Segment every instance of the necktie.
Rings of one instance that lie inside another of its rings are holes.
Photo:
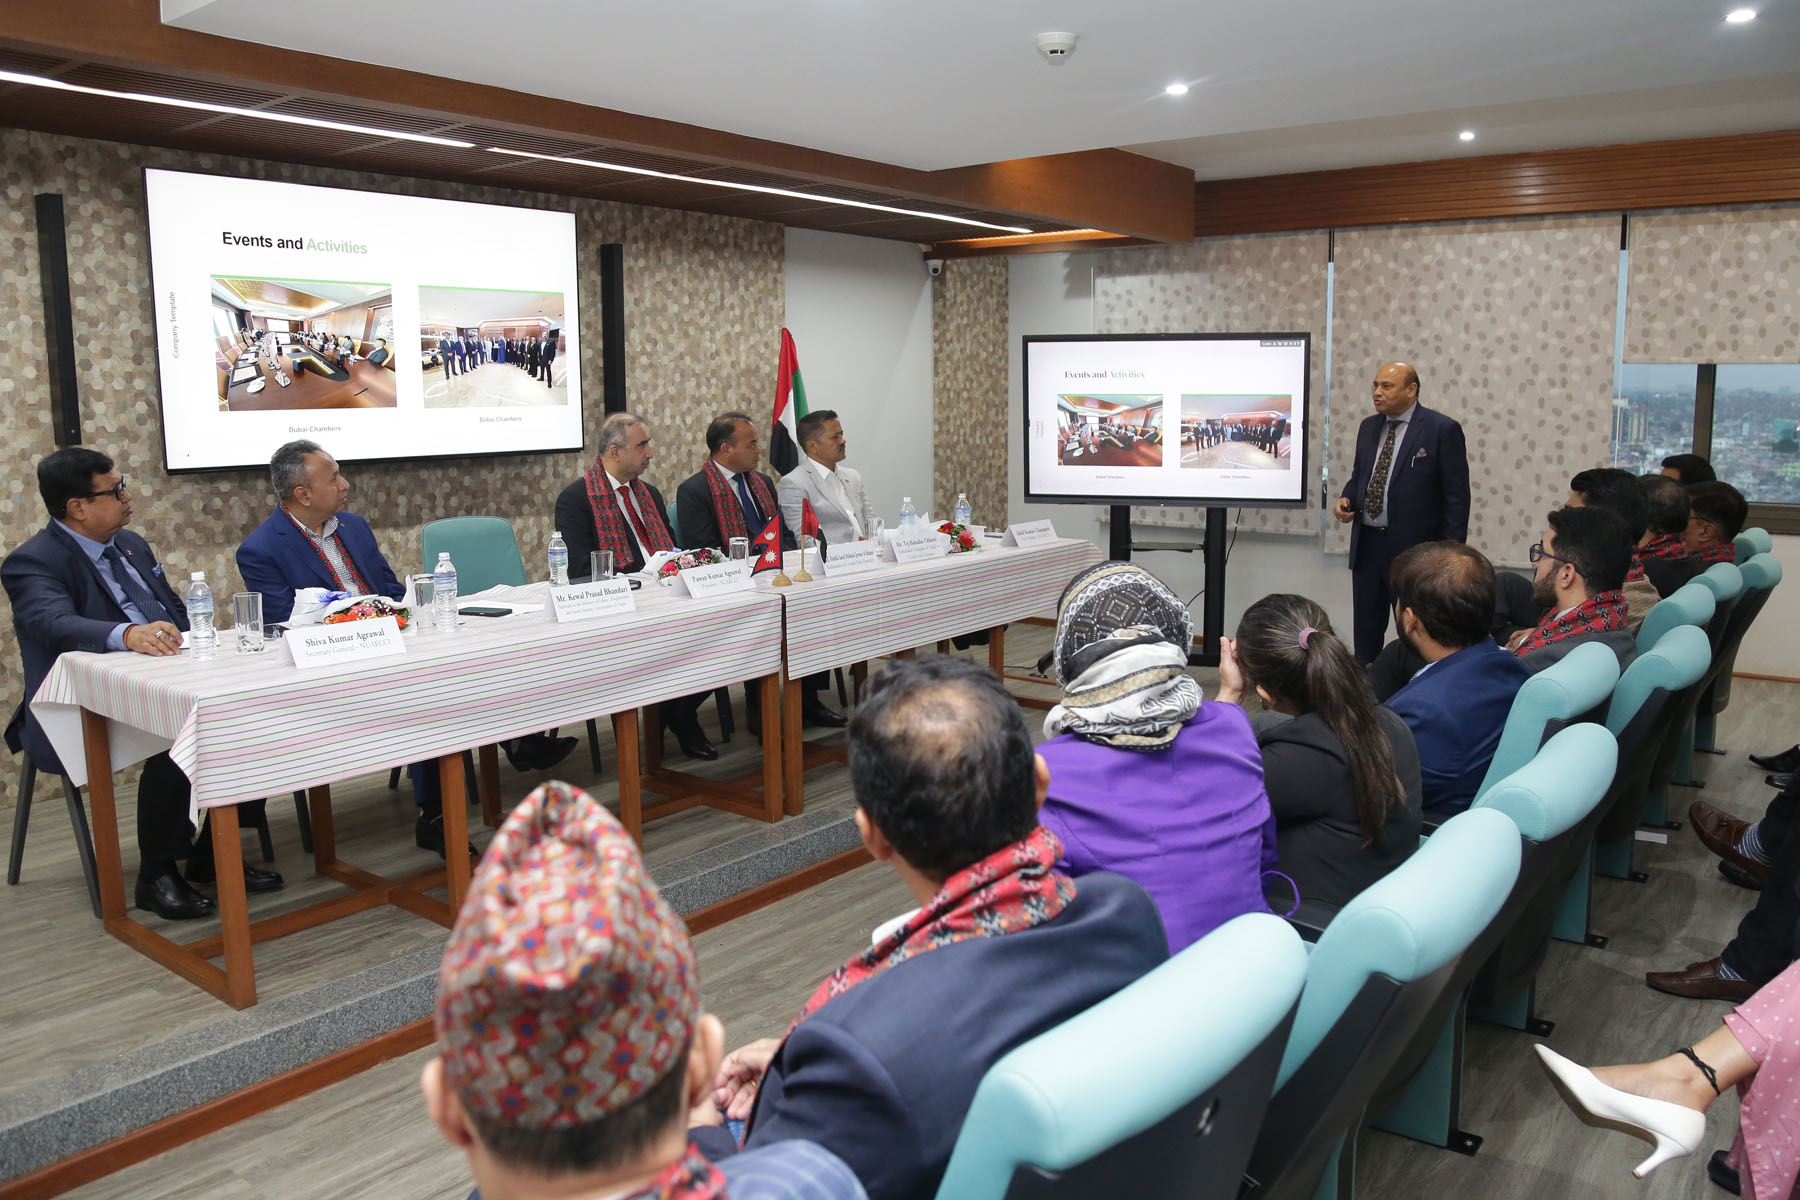
[[[173,614],[142,584],[135,571],[127,568],[117,547],[109,544],[103,550],[102,554],[115,581],[119,583],[124,592],[146,623],[166,621],[181,628],[182,622],[176,621]]]
[[[738,497],[746,519],[748,535],[753,537],[760,532],[763,522],[749,491],[745,476],[740,473],[733,478]]]
[[[629,485],[621,485],[618,489],[620,506],[636,535],[643,555],[649,555],[651,551],[651,543],[648,534],[630,494]]]
[[[1379,518],[1384,512],[1386,487],[1392,464],[1398,426],[1398,422],[1389,421],[1386,436],[1374,468],[1365,494],[1364,511],[1371,520]]]

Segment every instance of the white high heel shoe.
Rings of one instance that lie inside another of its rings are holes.
[[[1693,1154],[1705,1137],[1705,1114],[1671,1102],[1637,1096],[1603,1084],[1587,1069],[1565,1058],[1542,1044],[1534,1045],[1540,1059],[1583,1120],[1642,1136],[1647,1135],[1654,1140],[1654,1152],[1634,1169],[1633,1174],[1640,1179],[1666,1161]]]

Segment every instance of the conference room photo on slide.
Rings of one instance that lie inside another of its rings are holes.
[[[572,213],[149,169],[145,178],[166,468],[174,472],[264,465],[273,448],[296,437],[326,442],[342,461],[574,450],[582,445],[575,231]]]

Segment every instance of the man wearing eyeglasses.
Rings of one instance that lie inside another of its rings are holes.
[[[1636,655],[1636,641],[1629,628],[1627,601],[1621,589],[1631,562],[1630,534],[1615,515],[1601,508],[1569,506],[1550,513],[1543,540],[1531,547],[1529,556],[1534,566],[1533,600],[1545,613],[1535,628],[1516,633],[1508,644],[1528,669],[1535,673],[1561,660],[1576,646],[1589,641],[1600,641],[1616,654],[1622,671]]]
[[[37,465],[39,489],[51,521],[0,562],[0,577],[10,601],[25,674],[24,699],[5,730],[8,748],[27,753],[41,771],[63,775],[64,768],[28,705],[59,654],[71,651],[127,651],[161,658],[178,655],[186,624],[185,605],[166,580],[164,569],[144,538],[126,528],[133,511],[131,492],[109,457],[91,449],[72,447],[53,452]],[[176,860],[189,860],[191,876],[210,861],[207,841],[196,851],[188,818],[190,782],[165,752],[145,760],[137,794],[139,865],[135,905],[170,920],[201,918],[215,911],[214,901],[192,888],[176,869]],[[280,875],[245,865],[246,887],[255,892],[280,888]]]

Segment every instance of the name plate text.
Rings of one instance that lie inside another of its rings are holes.
[[[403,654],[406,646],[396,618],[387,616],[336,624],[308,626],[289,629],[285,637],[296,667],[301,670]]]
[[[741,561],[726,561],[687,569],[678,573],[674,591],[696,598],[702,598],[752,590],[754,586],[746,563]]]
[[[885,561],[905,563],[936,559],[944,556],[948,548],[948,538],[941,535],[933,528],[925,527],[916,532],[895,533],[886,543],[883,554]]]
[[[556,622],[584,621],[602,616],[635,611],[635,601],[627,578],[615,577],[611,579],[549,589]]]
[[[1051,520],[1046,519],[1037,521],[1018,523],[1009,526],[1002,540],[1002,545],[1009,547],[1028,547],[1058,540]]]
[[[830,545],[829,558],[821,563],[822,572],[830,577],[850,576],[879,569],[882,563],[881,545],[873,541],[856,541]]]

